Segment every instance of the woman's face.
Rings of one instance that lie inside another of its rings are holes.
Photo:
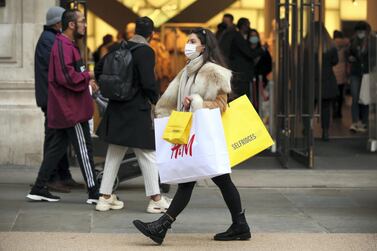
[[[201,54],[204,50],[204,47],[201,42],[197,35],[195,33],[191,33],[188,37],[188,42],[186,43],[191,44],[195,44],[196,46],[196,51],[200,52]]]

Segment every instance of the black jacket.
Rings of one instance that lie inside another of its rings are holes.
[[[333,66],[335,66],[338,62],[338,55],[336,47],[329,49],[327,52],[323,53],[322,66],[322,99],[331,99],[335,98],[338,94],[338,87],[335,75],[333,71]]]
[[[154,130],[151,111],[151,104],[156,104],[159,96],[159,93],[154,73],[155,59],[154,51],[148,46],[143,46],[133,50],[134,76],[134,83],[139,89],[131,101],[122,102],[110,100],[108,106],[97,131],[97,134],[100,138],[108,143],[137,148],[155,150]],[[100,60],[95,69],[96,80],[102,71],[105,56]],[[128,42],[129,48],[137,44],[133,42]],[[118,49],[119,45],[113,47],[110,51]]]
[[[50,57],[51,49],[55,40],[55,38],[58,33],[59,32],[47,26],[44,26],[44,30],[41,35],[37,43],[35,53],[35,62],[34,66],[35,80],[35,93],[37,105],[45,112],[47,108],[47,99],[48,93],[47,89],[48,85],[48,70]]]
[[[362,41],[356,37],[354,37],[351,41],[350,50],[349,48],[348,58],[352,55],[355,59],[354,63],[349,61],[351,65],[351,70],[350,75],[357,76],[361,76],[369,72],[369,62],[368,49],[368,45],[366,45],[364,49],[362,43]]]

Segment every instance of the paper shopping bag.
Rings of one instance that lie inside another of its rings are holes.
[[[274,144],[272,139],[264,124],[250,102],[246,95],[244,95],[229,103],[229,107],[222,115],[222,120],[227,144],[227,148],[229,153],[230,163],[232,167],[255,155]]]
[[[190,112],[183,112],[173,111],[169,118],[168,122],[165,128],[163,135],[163,139],[171,143],[178,144],[187,144],[190,134],[191,125],[192,117],[192,113]]]
[[[165,127],[168,122],[168,118],[163,118],[155,119],[155,124],[156,159],[160,177],[161,183],[174,184],[200,180],[206,178],[210,178],[231,172],[224,132],[221,119],[221,115],[219,109],[200,109],[193,114],[192,123],[189,140],[186,145],[178,144],[172,144],[162,139],[163,132]]]
[[[370,103],[370,92],[371,94],[370,85],[370,74],[363,74],[362,79],[359,96],[359,103],[365,105],[369,105]]]

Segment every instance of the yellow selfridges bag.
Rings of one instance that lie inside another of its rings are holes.
[[[231,166],[232,167],[255,155],[274,144],[272,139],[264,124],[257,113],[246,95],[244,95],[229,103],[228,109],[222,114],[222,119]]]
[[[192,113],[190,112],[183,112],[173,111],[169,118],[168,122],[165,128],[163,135],[163,139],[171,143],[176,144],[187,144],[189,139],[192,121]]]

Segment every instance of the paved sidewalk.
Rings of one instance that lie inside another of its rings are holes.
[[[232,175],[234,181],[239,188],[243,204],[247,214],[247,220],[252,225],[253,239],[248,242],[219,243],[211,240],[214,233],[225,230],[230,225],[230,216],[218,190],[211,181],[200,181],[195,189],[190,204],[174,224],[166,240],[163,250],[186,250],[194,248],[198,250],[249,250],[376,250],[377,216],[377,171],[373,170],[277,170],[252,170],[239,168],[235,170]],[[125,202],[125,209],[107,212],[96,212],[93,206],[84,203],[87,197],[84,190],[74,190],[68,194],[59,194],[63,199],[57,203],[28,202],[25,198],[36,175],[37,169],[11,167],[0,169],[0,233],[0,250],[53,250],[96,250],[150,250],[155,247],[150,240],[138,234],[131,222],[135,219],[152,220],[159,216],[145,213],[148,201],[145,197],[142,177],[121,183],[117,194]],[[82,182],[78,168],[72,168],[74,178]],[[173,186],[168,196],[172,197],[177,187]]]

